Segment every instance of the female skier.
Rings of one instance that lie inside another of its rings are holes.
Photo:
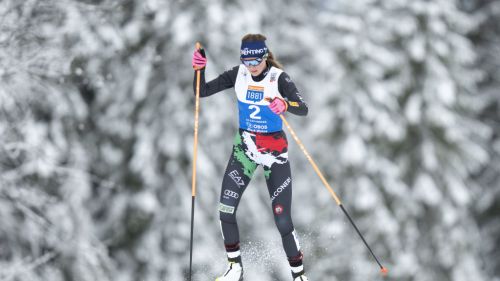
[[[206,97],[226,89],[234,87],[238,101],[239,113],[239,129],[234,139],[233,148],[223,179],[219,207],[220,221],[224,243],[229,263],[228,270],[215,281],[243,281],[243,272],[238,225],[236,219],[236,211],[241,197],[258,165],[262,164],[271,201],[275,222],[282,238],[282,243],[290,265],[293,281],[309,280],[304,274],[303,263],[303,254],[291,219],[292,183],[290,165],[288,158],[287,139],[282,127],[282,121],[279,115],[287,111],[294,114],[305,116],[308,112],[308,107],[299,94],[295,85],[265,44],[266,37],[260,34],[247,34],[242,39],[240,54],[241,64],[223,73],[206,84],[204,70],[207,60],[197,49],[194,53],[192,60],[193,67],[200,70],[200,97]],[[196,88],[196,74],[194,85]]]

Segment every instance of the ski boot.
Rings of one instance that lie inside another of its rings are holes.
[[[309,279],[303,274],[299,276],[295,278],[294,277],[294,281],[309,281]]]
[[[228,268],[224,274],[216,279],[215,281],[243,281],[243,271],[242,264],[237,262],[229,262]]]

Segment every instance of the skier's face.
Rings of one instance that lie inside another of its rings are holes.
[[[250,72],[252,76],[257,76],[261,74],[264,70],[266,67],[266,59],[262,60],[259,64],[255,66],[251,65],[245,65]]]

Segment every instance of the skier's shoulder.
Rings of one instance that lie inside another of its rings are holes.
[[[234,86],[234,84],[237,78],[239,71],[240,66],[238,65],[239,66],[235,66],[223,72],[220,76],[221,76],[226,80],[231,81]]]
[[[282,71],[282,69],[271,65],[269,69],[269,72],[272,73],[278,73],[276,74],[280,76],[285,73],[283,69]]]
[[[240,67],[240,65],[235,65],[237,66],[234,66],[225,71],[224,74],[227,74],[233,76],[233,75],[237,75],[239,71]]]
[[[278,84],[282,86],[284,86],[288,84],[294,84],[293,80],[291,78],[288,73],[280,69],[281,71],[281,72],[278,79]]]

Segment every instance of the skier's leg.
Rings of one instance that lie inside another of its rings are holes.
[[[221,229],[222,234],[229,261],[241,263],[239,243],[239,232],[236,217],[237,208],[243,193],[248,185],[257,165],[244,154],[244,148],[240,142],[236,141],[241,136],[237,134],[230,159],[229,159],[225,174],[222,183],[220,198],[219,210]]]
[[[270,168],[264,167],[266,177],[266,181],[271,199],[275,222],[282,237],[282,243],[290,265],[294,279],[304,274],[303,264],[302,261],[303,257],[300,246],[293,224],[291,216],[292,194],[292,181],[290,169],[290,163],[288,162],[281,164],[274,163]]]

